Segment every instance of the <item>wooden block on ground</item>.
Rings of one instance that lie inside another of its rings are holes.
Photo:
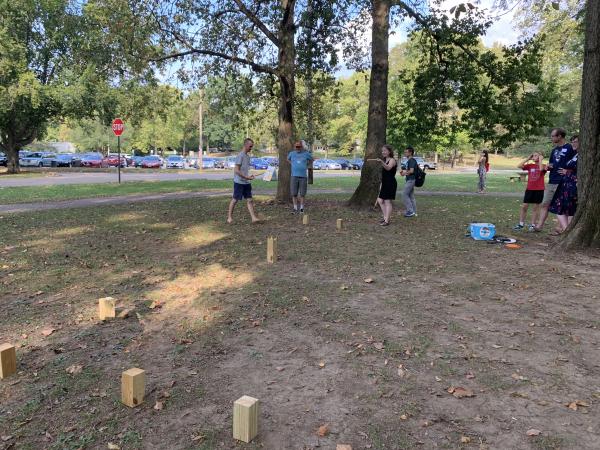
[[[308,225],[309,223],[309,216],[306,214],[304,214],[302,219],[302,223],[305,225]]]
[[[277,238],[275,237],[268,237],[267,242],[267,262],[269,263],[273,263],[277,261]]]
[[[116,301],[113,297],[107,297],[99,299],[98,309],[99,313],[99,320],[105,320],[109,318],[114,318],[116,317],[115,313],[115,309]]]
[[[243,396],[234,402],[233,421],[233,438],[248,443],[257,436],[258,432],[259,406],[259,400],[249,396]]]
[[[145,371],[138,368],[132,368],[122,373],[122,402],[129,407],[134,407],[144,402],[145,386]]]
[[[347,444],[337,444],[336,449],[337,450],[352,450],[352,446]]]
[[[8,343],[0,344],[0,380],[16,373],[16,351],[14,346]]]
[[[342,230],[344,226],[343,223],[343,219],[337,219],[336,224],[337,231],[338,230]]]

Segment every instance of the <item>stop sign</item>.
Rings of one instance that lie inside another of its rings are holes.
[[[120,136],[123,133],[124,129],[124,125],[123,121],[119,118],[116,118],[112,123],[112,128],[113,132],[116,136]]]

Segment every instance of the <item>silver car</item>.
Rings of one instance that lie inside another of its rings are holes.
[[[52,161],[56,158],[55,154],[43,152],[35,152],[30,154],[19,159],[19,165],[22,167],[51,167]]]

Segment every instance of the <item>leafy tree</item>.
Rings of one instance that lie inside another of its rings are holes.
[[[94,27],[83,14],[78,2],[67,0],[0,0],[2,19],[0,23],[0,148],[8,155],[8,170],[12,173],[19,172],[18,155],[19,150],[43,135],[50,121],[62,117],[84,117],[92,115],[100,108],[111,109],[111,102],[96,103],[98,92],[106,88],[105,75],[96,69],[95,62],[107,52],[95,46],[95,42],[85,33]]]

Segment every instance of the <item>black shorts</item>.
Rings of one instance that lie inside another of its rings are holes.
[[[249,199],[253,198],[252,197],[252,188],[251,184],[246,184],[236,183],[234,182],[233,198],[236,200]]]
[[[524,196],[523,203],[528,204],[541,204],[544,197],[544,191],[542,190],[526,190]]]

